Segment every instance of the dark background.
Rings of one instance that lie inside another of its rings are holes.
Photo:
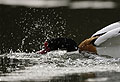
[[[68,37],[74,39],[78,44],[83,40],[90,37],[93,33],[109,24],[116,22],[120,20],[120,10],[119,8],[111,9],[71,9],[67,7],[47,8],[30,8],[19,6],[14,6],[0,5],[0,51],[1,55],[3,53],[9,52],[10,50],[14,51],[18,51],[31,52],[33,51],[34,52],[40,49],[43,44],[43,43],[47,38],[62,37]]]

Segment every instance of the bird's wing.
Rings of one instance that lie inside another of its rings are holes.
[[[107,46],[105,47],[109,46],[113,46],[120,45],[120,27],[115,29],[114,29],[110,31],[109,31],[106,33],[97,38],[94,43],[96,46],[105,46],[103,47]]]
[[[102,35],[109,31],[120,27],[120,22],[116,22],[114,23],[109,25],[98,31],[91,36],[94,37],[92,36]]]

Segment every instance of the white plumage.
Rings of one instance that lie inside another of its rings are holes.
[[[93,33],[92,37],[99,35],[101,35],[95,40],[94,44],[96,45],[97,53],[101,55],[108,55],[114,57],[120,57],[120,22],[115,22],[117,23],[114,23],[110,25],[109,25],[102,29],[98,31],[94,34]]]
[[[109,31],[120,27],[120,22],[116,22],[116,23],[111,24],[98,31],[92,35],[92,37],[97,35],[105,33]]]

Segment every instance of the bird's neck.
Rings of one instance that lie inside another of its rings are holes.
[[[98,38],[100,36],[95,36],[97,37],[92,37],[83,41],[84,42],[81,42],[79,46],[78,46],[80,51],[86,51],[94,53],[98,54],[97,53],[96,47],[93,45],[92,41]]]

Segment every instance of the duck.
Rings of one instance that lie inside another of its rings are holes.
[[[99,30],[93,34],[90,38],[86,39],[83,41],[78,45],[79,51],[79,52],[84,51],[85,51],[97,54],[98,55],[106,55],[112,57],[116,57],[114,58],[120,57],[120,21],[113,23]]]

